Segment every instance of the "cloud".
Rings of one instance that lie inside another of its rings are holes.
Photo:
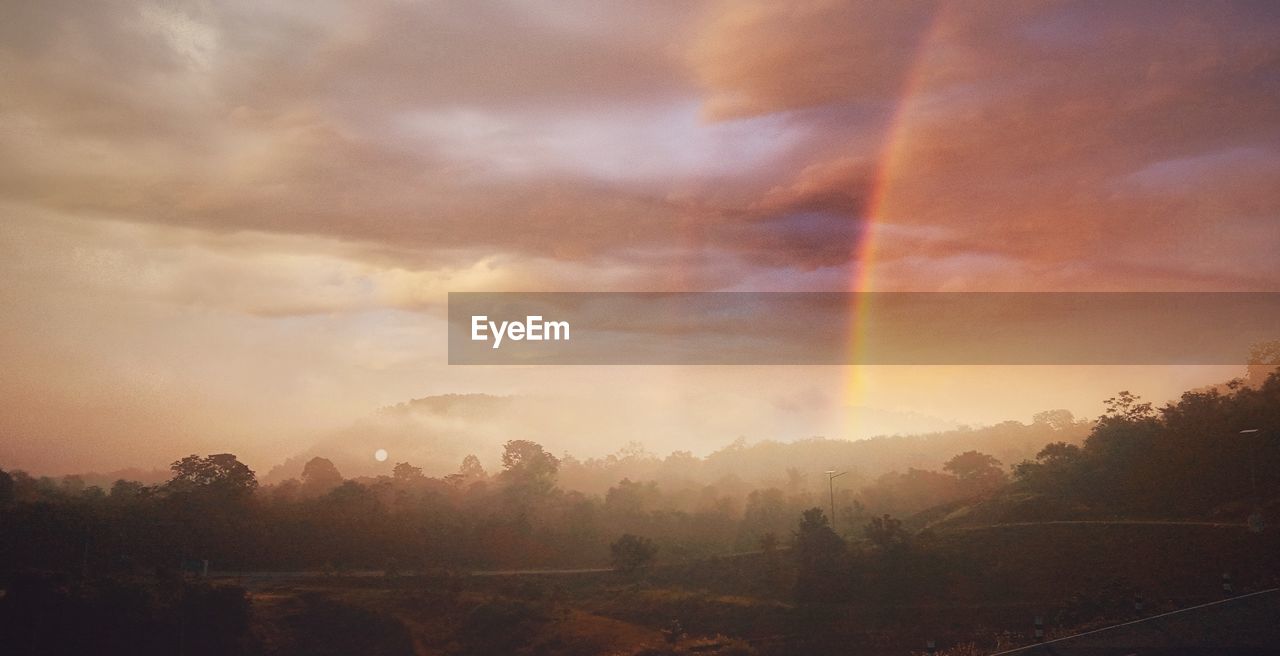
[[[945,2],[869,6],[816,0],[799,3],[674,3],[607,9],[589,3],[543,13],[520,3],[319,3],[303,11],[289,6],[99,3],[89,10],[58,2],[20,7],[2,51],[6,123],[0,197],[73,215],[188,227],[222,233],[241,231],[312,236],[360,244],[362,253],[400,254],[420,266],[476,266],[495,255],[608,269],[640,252],[669,254],[668,265],[710,268],[685,277],[707,281],[727,256],[766,269],[804,271],[852,264],[869,218],[922,234],[953,234],[952,239],[901,239],[902,231],[877,232],[878,262],[907,257],[999,256],[1041,267],[1089,259],[1200,260],[1187,270],[1269,278],[1261,244],[1248,245],[1277,209],[1271,168],[1257,166],[1280,150],[1274,106],[1275,23],[1251,6],[1236,12],[1135,5],[1118,12],[1056,5],[990,6],[962,12]],[[1158,200],[1118,181],[1149,179],[1155,167],[1217,152],[1261,153],[1235,164],[1236,176],[1193,175]],[[1000,275],[986,274],[973,284],[1000,284]]]
[[[764,1],[724,3],[690,50],[690,59],[707,94],[704,107],[707,117],[717,120],[799,109],[835,102],[893,103],[896,99],[936,9],[937,2],[907,2],[873,5],[823,0],[806,0],[799,2],[775,3]]]
[[[918,228],[950,237],[924,240],[876,239],[877,279],[888,287],[945,288],[956,273],[947,262],[975,262],[967,283],[975,288],[1016,288],[1027,283],[1021,274],[1032,270],[1041,288],[1271,288],[1280,283],[1280,268],[1264,254],[1279,245],[1280,234],[1268,229],[1280,208],[1279,179],[1269,162],[1279,152],[1275,105],[1266,99],[1280,91],[1272,71],[1279,57],[1276,22],[1255,5],[1228,12],[1206,8],[1166,13],[1153,5],[1133,5],[1118,13],[1080,6],[985,7],[963,12],[940,4],[919,39],[895,39],[893,30],[869,36],[846,30],[856,10],[828,3],[807,3],[799,11],[777,6],[747,10],[728,24],[748,24],[740,43],[760,45],[762,64],[728,51],[704,64],[740,72],[745,83],[724,89],[713,75],[707,110],[713,116],[788,110],[818,103],[852,112],[895,88],[887,81],[862,81],[860,48],[870,42],[915,61],[908,67],[889,67],[901,90],[878,150],[815,159],[795,183],[771,189],[762,205],[831,188],[853,189],[852,174],[831,176],[825,185],[802,181],[868,161],[863,193],[880,198],[874,206],[863,203],[861,216],[900,228]],[[1181,167],[1181,181],[1154,198],[1149,186],[1119,184],[1168,173],[1172,162]],[[904,278],[900,257],[923,262]],[[712,36],[732,42],[739,36],[727,29]],[[883,16],[868,13],[864,24],[876,26]],[[992,268],[987,263],[1001,260],[1010,265]],[[1250,246],[1239,235],[1261,239]],[[1076,274],[1059,275],[1071,263]],[[849,138],[836,130],[833,140]]]

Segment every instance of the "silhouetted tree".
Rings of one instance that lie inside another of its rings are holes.
[[[1025,461],[1014,466],[1014,475],[1019,483],[1035,491],[1050,493],[1062,497],[1072,496],[1086,464],[1083,450],[1078,446],[1061,442],[1047,444],[1037,455],[1035,461]]]
[[[209,492],[228,499],[241,499],[247,497],[258,485],[254,472],[241,462],[232,454],[215,454],[202,458],[194,454],[171,464],[173,476],[165,487],[172,492]]]
[[[405,462],[400,462],[393,468],[392,477],[395,482],[399,484],[413,484],[425,480],[425,477],[421,468],[413,466],[409,463]]]
[[[1117,396],[1109,398],[1104,401],[1105,412],[1100,421],[1117,420],[1134,422],[1153,419],[1156,414],[1150,402],[1143,402],[1140,397],[1128,391],[1120,391]]]
[[[1007,477],[1001,466],[1001,462],[992,456],[975,451],[968,451],[955,456],[945,463],[944,469],[957,477],[963,495],[984,495],[992,493],[1006,483]]]
[[[181,558],[220,561],[245,551],[244,543],[249,537],[244,529],[250,518],[250,499],[258,484],[253,471],[230,454],[215,454],[205,457],[192,455],[172,463],[173,477],[160,488],[163,498],[163,520],[173,524],[174,549]]]
[[[803,512],[801,521],[793,536],[792,554],[797,564],[796,598],[802,601],[836,601],[842,596],[842,591],[837,581],[843,578],[845,571],[844,560],[846,545],[843,539],[834,532],[821,508],[813,508]]]
[[[1142,489],[1156,482],[1153,457],[1159,452],[1159,441],[1162,428],[1159,416],[1150,403],[1127,391],[1123,391],[1104,402],[1106,410],[1085,442],[1083,449],[1090,462],[1088,479],[1077,482],[1094,500],[1106,499],[1112,506],[1129,509],[1142,505]]]
[[[0,470],[0,504],[4,504],[14,499],[15,493],[15,485],[13,477],[5,471]]]

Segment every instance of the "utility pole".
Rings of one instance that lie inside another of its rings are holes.
[[[834,470],[828,470],[824,473],[828,476],[829,484],[830,508],[831,512],[831,525],[834,531],[836,527],[836,517],[834,499],[834,479],[849,472],[837,472]]]

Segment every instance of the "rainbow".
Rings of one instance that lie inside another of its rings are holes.
[[[892,215],[893,181],[902,164],[914,118],[918,115],[922,90],[927,86],[930,58],[943,31],[945,7],[944,3],[938,6],[917,43],[912,61],[904,78],[877,154],[870,192],[864,211],[864,225],[852,250],[852,261],[855,267],[850,279],[849,292],[866,292],[878,290],[874,274],[876,266],[877,244],[885,218]],[[845,437],[851,437],[859,433],[858,408],[869,386],[868,372],[864,365],[847,365],[844,400],[847,410],[845,420]],[[856,362],[863,353],[867,325],[862,319],[869,308],[864,298],[856,296],[851,324],[848,328],[849,338],[848,353],[850,362]]]

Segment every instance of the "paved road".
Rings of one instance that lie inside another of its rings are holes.
[[[1028,527],[1066,525],[1101,525],[1124,526],[1190,526],[1220,528],[1247,529],[1249,525],[1242,523],[1212,522],[1200,521],[1154,520],[1054,520],[1039,522],[1020,522],[1004,523],[970,527],[942,527],[936,530],[943,531],[973,531],[1013,527]]]
[[[1280,635],[1275,619],[1280,608],[1280,589],[1273,588],[1152,616],[1053,640],[996,653],[991,656],[1040,656],[1103,656],[1140,654],[1154,656],[1218,656],[1224,654],[1276,654],[1275,641]]]
[[[472,571],[467,574],[473,576],[501,576],[524,575],[567,575],[597,573],[612,572],[613,568],[574,568],[572,569],[527,569],[505,570],[482,570]]]
[[[287,580],[361,578],[380,578],[388,576],[386,570],[353,570],[341,572],[310,570],[308,571],[211,571],[208,578],[235,579]],[[592,568],[481,570],[466,571],[464,575],[481,577],[486,576],[549,575],[572,575],[611,572],[611,568],[596,567]],[[399,576],[413,576],[422,574],[415,572],[401,572]]]

